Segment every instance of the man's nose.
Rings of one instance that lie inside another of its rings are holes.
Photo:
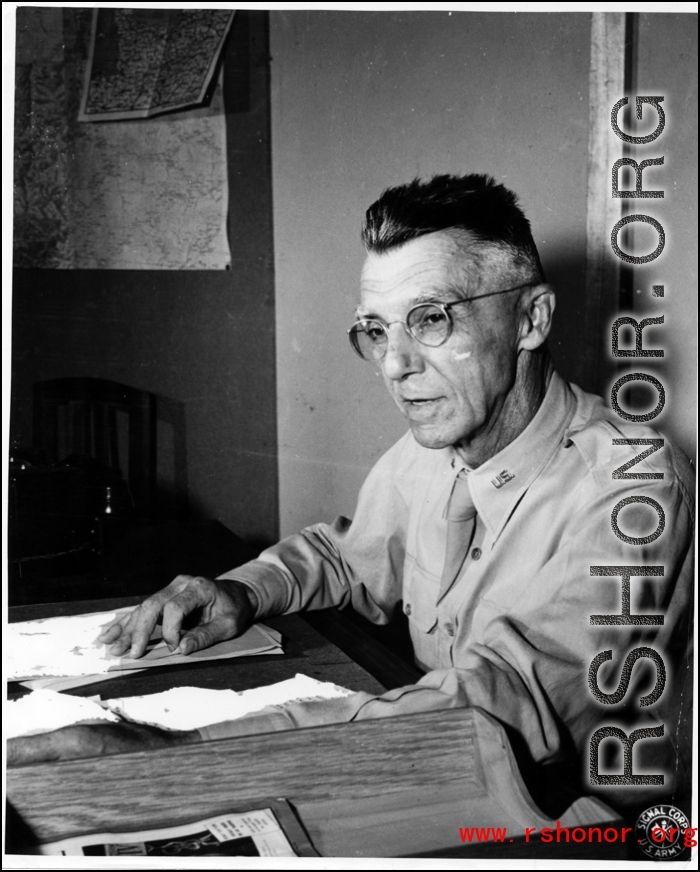
[[[386,353],[382,361],[383,370],[386,377],[393,380],[398,380],[414,372],[420,371],[423,367],[423,361],[418,342],[409,334],[403,322],[395,322],[388,327],[388,336]]]

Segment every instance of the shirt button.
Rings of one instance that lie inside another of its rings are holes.
[[[404,610],[406,615],[409,616],[411,615],[411,606],[410,604],[406,604]]]
[[[471,555],[472,559],[475,560],[479,560],[482,554],[482,552],[480,548],[477,547],[472,550]]]
[[[454,636],[454,627],[452,623],[447,622],[444,626],[445,630],[449,636]]]

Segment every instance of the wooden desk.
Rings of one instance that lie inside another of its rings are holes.
[[[526,792],[503,728],[479,710],[457,710],[321,727],[208,742],[197,745],[12,769],[7,772],[7,798],[39,842],[110,829],[131,830],[186,822],[222,813],[265,796],[282,796],[292,803],[318,850],[325,856],[352,857],[397,856],[562,858],[562,849],[522,843],[524,826],[549,826]],[[103,698],[160,691],[185,683],[207,687],[245,689],[290,677],[298,671],[357,690],[382,693],[383,685],[296,615],[268,621],[285,636],[285,654],[149,670],[143,674],[111,679],[71,692],[80,695],[100,694]],[[122,599],[11,608],[10,621],[111,608],[139,601]],[[508,827],[514,839],[506,845],[461,845],[459,827]],[[610,820],[614,814],[592,800],[580,800],[561,819],[564,827]],[[589,846],[561,846],[565,856],[622,859],[621,846],[603,846],[605,853],[591,854]]]
[[[327,857],[433,856],[550,859],[558,857],[624,859],[620,845],[557,845],[523,844],[523,828],[550,826],[525,794],[503,729],[478,710],[455,710],[230,739],[189,746],[7,770],[7,796],[40,842],[109,829],[132,830],[187,822],[223,813],[266,796],[284,797],[292,803],[318,851]],[[562,826],[572,827],[612,819],[612,813],[595,800],[581,800],[561,818]],[[459,827],[506,827],[513,838],[502,845],[461,845]]]

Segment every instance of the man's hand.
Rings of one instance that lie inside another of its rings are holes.
[[[144,654],[150,637],[158,621],[162,617],[162,632],[164,640],[172,652],[186,655],[217,643],[241,635],[253,622],[257,607],[254,596],[248,586],[235,581],[214,581],[206,578],[180,575],[165,588],[147,599],[134,610],[103,630],[97,641],[110,646],[109,652],[116,656],[126,655],[137,659]],[[183,621],[192,614],[197,625],[186,631],[182,630]]]
[[[177,746],[203,741],[198,730],[182,731],[168,731],[145,725],[123,722],[116,724],[80,725],[67,727],[50,732],[31,736],[11,738],[7,743],[7,767],[17,767],[52,761],[58,761]]]

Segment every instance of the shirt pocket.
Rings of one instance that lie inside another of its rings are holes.
[[[403,610],[407,617],[416,660],[425,668],[433,668],[437,662],[437,634],[436,629],[438,618],[436,604],[439,591],[440,580],[420,567],[411,557],[407,557],[404,570]]]

